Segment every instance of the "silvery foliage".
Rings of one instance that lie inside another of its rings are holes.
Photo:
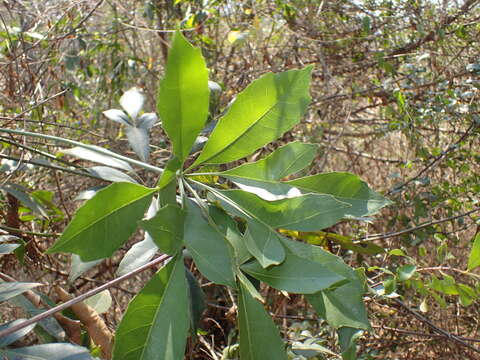
[[[128,140],[131,147],[140,159],[145,162],[148,162],[150,149],[149,148],[149,134],[150,130],[157,121],[159,117],[154,113],[144,113],[139,116],[145,101],[145,97],[141,90],[134,87],[125,92],[120,99],[120,104],[123,109],[124,110],[114,109],[107,110],[102,113],[109,119],[119,123],[125,125]]]

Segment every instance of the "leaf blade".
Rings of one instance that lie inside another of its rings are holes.
[[[113,353],[113,360],[172,360],[183,359],[190,321],[189,316],[189,305],[187,295],[187,286],[182,256],[177,256],[162,268],[132,300],[117,330]]]
[[[349,203],[351,206],[347,214],[353,217],[361,217],[375,214],[382,208],[392,203],[379,194],[369,188],[368,185],[357,176],[349,173],[339,172],[330,172],[301,178],[286,182],[286,184],[296,187],[304,191],[331,195],[343,202]]]
[[[91,199],[86,201],[84,205],[79,208],[72,220],[55,244],[47,250],[47,253],[62,252],[74,253],[80,256],[82,261],[86,262],[108,257],[126,241],[135,230],[137,226],[136,222],[142,218],[155,190],[134,184],[122,182],[113,184],[101,190]]]
[[[257,161],[252,163],[246,163],[232,169],[217,174],[223,176],[227,175],[233,178],[240,177],[255,180],[261,180],[278,181],[287,176],[295,173],[307,167],[313,160],[318,149],[318,145],[298,142],[293,142],[279,148],[263,159]]]
[[[202,129],[208,116],[209,99],[208,78],[208,71],[201,53],[200,49],[193,47],[178,30],[174,36],[167,63],[166,74],[160,84],[157,107],[164,127],[173,144],[173,153],[183,162],[188,155],[196,137]]]
[[[279,333],[278,329],[271,318],[267,313],[260,302],[251,296],[248,290],[240,283],[239,289],[240,289],[238,305],[238,312],[240,336],[240,358],[243,360],[263,360],[267,359],[286,360],[287,356],[284,349],[284,345]]]
[[[236,287],[235,279],[233,271],[232,255],[233,251],[224,236],[210,225],[202,216],[199,207],[191,201],[187,201],[187,212],[185,220],[184,237],[185,244],[192,256],[198,268],[203,275],[210,280],[218,284],[226,285],[232,287]]]
[[[255,150],[276,139],[291,128],[298,122],[305,111],[311,99],[308,92],[311,72],[313,67],[309,66],[301,70],[292,70],[277,74],[269,73],[254,81],[243,91],[239,94],[227,113],[219,122],[213,131],[203,151],[192,166],[204,163],[220,164],[236,160],[251,154]]]

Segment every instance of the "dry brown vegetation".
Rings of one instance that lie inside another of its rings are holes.
[[[214,115],[218,115],[238,92],[264,72],[298,68],[310,63],[315,65],[311,94],[313,101],[304,120],[295,130],[283,136],[282,143],[297,139],[320,144],[320,151],[310,172],[345,171],[360,175],[373,188],[387,195],[394,203],[368,223],[346,222],[328,230],[357,240],[371,242],[386,250],[380,254],[357,254],[328,239],[323,245],[340,256],[352,267],[364,267],[371,285],[380,284],[390,276],[373,266],[395,270],[399,265],[414,264],[417,268],[415,283],[397,283],[397,291],[403,297],[392,299],[370,294],[365,298],[374,332],[366,333],[358,343],[362,359],[475,359],[480,353],[478,271],[465,272],[473,238],[478,231],[479,145],[478,83],[480,79],[480,14],[479,1],[299,1],[190,1],[118,1],[31,1],[4,1],[0,9],[0,123],[2,128],[21,128],[104,146],[133,157],[120,127],[102,117],[102,111],[115,107],[122,92],[133,86],[142,87],[149,100],[145,108],[154,112],[158,80],[163,74],[170,32],[183,20],[187,37],[202,49],[211,70],[210,77],[224,88]],[[0,255],[0,271],[20,281],[36,281],[48,284],[40,289],[54,299],[54,282],[75,296],[114,278],[119,259],[138,238],[133,239],[112,259],[107,260],[68,284],[69,257],[44,255],[80,203],[73,200],[79,191],[102,182],[44,166],[38,168],[1,173],[0,185],[9,181],[33,190],[45,190],[54,193],[53,202],[64,216],[53,214],[50,221],[23,217],[20,201],[9,195],[0,196],[1,231],[22,237],[27,244],[24,264],[13,255]],[[202,280],[209,306],[200,325],[205,333],[189,346],[189,359],[220,359],[234,329],[235,313],[229,293]],[[327,347],[337,351],[335,336],[298,295],[287,297],[271,289],[263,289],[271,300],[269,307],[287,339],[295,327],[323,334]],[[55,155],[63,148],[54,142],[1,134],[0,158],[28,161],[37,158],[42,150]],[[102,317],[113,332],[129,300],[152,274],[153,269],[110,289],[114,304]],[[445,294],[431,289],[432,276],[442,280],[445,275],[475,290],[471,304],[461,303],[458,293]],[[163,167],[170,151],[168,139],[159,126],[153,129],[151,162]],[[0,322],[20,317],[20,311],[1,304]],[[228,38],[232,31],[244,32],[247,39],[232,44]],[[87,163],[66,157],[60,159],[73,168],[86,167]],[[402,249],[407,256],[388,255],[391,249]],[[153,186],[155,179],[144,173],[143,182]],[[266,153],[278,146],[280,142],[261,150]]]

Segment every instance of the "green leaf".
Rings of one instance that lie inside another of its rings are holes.
[[[189,316],[189,309],[187,284],[182,256],[177,256],[161,269],[134,298],[130,303],[116,332],[113,354],[113,360],[179,360],[183,359],[190,321]]]
[[[84,300],[84,303],[92,308],[99,314],[101,314],[107,312],[110,307],[112,303],[112,298],[110,294],[109,290],[105,290],[88,298]]]
[[[43,284],[38,283],[20,282],[0,282],[0,302],[7,300],[21,294],[26,291],[27,291]]]
[[[110,257],[132,234],[137,229],[137,221],[142,218],[149,204],[154,191],[157,190],[130,183],[115,183],[98,192],[92,199],[86,201],[84,205],[79,208],[72,220],[56,243],[46,253],[67,252],[78,254],[84,262]]]
[[[345,326],[364,329],[368,329],[370,326],[362,299],[364,291],[363,285],[360,281],[357,273],[343,262],[339,257],[327,252],[320,247],[295,241],[282,237],[282,241],[289,251],[293,252],[296,256],[317,262],[325,267],[349,280],[347,284],[342,285],[332,290],[325,290],[312,294],[307,295],[306,298],[312,305],[318,314],[328,322],[333,327],[338,328]]]
[[[469,256],[468,263],[468,271],[472,270],[477,267],[480,266],[480,232],[476,234],[476,235],[473,242],[472,249]]]
[[[342,327],[337,330],[339,340],[339,344],[342,351],[342,360],[356,360],[356,341],[364,332],[355,328],[347,327]]]
[[[349,173],[337,172],[324,173],[288,181],[287,184],[298,188],[304,192],[313,192],[323,194],[330,194],[340,201],[350,204],[351,208],[346,211],[346,214],[353,217],[361,217],[374,214],[387,205],[391,204],[391,202],[379,194],[370,189],[366,183],[357,176]]]
[[[271,318],[264,309],[262,304],[252,297],[247,289],[240,283],[240,289],[238,303],[238,316],[240,336],[240,359],[245,360],[266,360],[264,359],[286,360],[287,356],[284,349],[284,345],[277,328]]]
[[[302,231],[314,231],[323,229],[337,223],[344,215],[350,205],[336,200],[332,195],[314,194],[307,194],[295,197],[272,201],[267,201],[253,194],[240,190],[228,190],[220,192],[225,196],[235,203],[253,217],[274,228],[288,229]]]
[[[246,163],[232,169],[220,173],[218,174],[224,176],[228,175],[229,179],[238,177],[250,179],[263,180],[278,181],[289,175],[294,174],[310,165],[315,157],[319,145],[296,142],[292,142],[278,149],[263,159],[252,163]]]
[[[311,294],[327,288],[339,282],[346,280],[344,277],[333,272],[316,262],[301,258],[287,251],[285,259],[280,265],[270,267],[265,269],[260,263],[256,261],[245,264],[240,267],[243,271],[277,289],[293,293]]]
[[[43,205],[33,197],[29,194],[26,191],[22,186],[15,184],[7,183],[7,184],[0,186],[0,190],[3,190],[18,199],[22,204],[30,209],[34,212],[42,216],[47,217],[48,215]]]
[[[103,261],[103,259],[96,260],[88,262],[83,262],[79,256],[75,254],[72,254],[71,259],[70,273],[68,279],[68,283],[72,283],[82,274]]]
[[[178,30],[174,36],[172,45],[169,51],[165,77],[161,80],[158,97],[157,108],[164,128],[172,142],[174,153],[182,163],[189,154],[196,137],[202,129],[208,116],[209,101],[208,72],[200,49],[193,47]]]
[[[410,264],[406,264],[397,269],[397,274],[400,281],[405,281],[410,279],[414,274],[416,270],[416,266]]]
[[[160,208],[153,218],[139,222],[139,225],[151,235],[156,244],[162,252],[170,255],[174,255],[179,250],[183,243],[183,230],[185,218],[185,213],[179,206],[170,204]]]
[[[178,170],[180,169],[182,165],[177,157],[174,157],[169,160],[161,177],[158,184],[160,190],[159,192],[160,204],[162,207],[168,204],[175,205],[177,204],[176,196],[177,188],[177,183],[176,178]]]
[[[39,321],[38,324],[43,330],[53,338],[61,341],[65,339],[66,335],[64,330],[57,321],[54,317],[48,317]],[[23,309],[26,315],[32,317],[46,311],[46,309],[37,307],[23,295],[20,295],[10,299],[9,302],[14,305]],[[46,301],[44,297],[43,300],[45,304],[52,305],[53,303],[48,297]]]
[[[205,299],[205,295],[199,284],[197,280],[191,272],[186,268],[186,274],[188,289],[188,295],[190,314],[190,332],[192,336],[195,336],[197,331],[198,325],[201,319],[202,314],[206,307]]]
[[[0,235],[0,255],[12,253],[14,250],[21,246],[21,244],[1,244],[4,242],[20,239],[18,237],[10,235]]]
[[[280,236],[277,232],[260,222],[253,219],[248,220],[248,226],[244,236],[244,243],[250,254],[252,254],[264,268],[274,265],[280,264],[285,258],[285,251],[279,240]]]
[[[217,225],[217,229],[223,234],[233,248],[235,255],[235,260],[237,265],[241,265],[252,257],[247,248],[245,244],[244,237],[240,232],[238,228],[237,223],[223,210],[216,206],[209,206],[209,215],[215,223]]]
[[[36,345],[26,347],[11,349],[0,349],[0,356],[7,359],[22,360],[94,360],[87,348],[86,348],[68,343],[52,343],[48,344]]]
[[[37,324],[32,324],[28,326],[14,332],[6,336],[0,338],[0,347],[4,347],[18,340],[29,333],[36,325]],[[0,331],[2,331],[14,326],[15,326],[27,320],[25,319],[16,319],[16,320],[9,322],[10,323],[0,325]]]
[[[222,234],[208,223],[207,219],[203,217],[200,209],[193,201],[187,200],[187,211],[185,220],[184,237],[185,244],[192,256],[200,272],[207,278],[215,283],[229,286],[236,287],[235,279],[233,271],[233,249],[230,248],[228,242]]]
[[[202,152],[195,162],[193,166],[203,163],[224,163],[236,160],[246,156],[266,144],[275,140],[298,123],[305,111],[311,99],[309,93],[309,86],[311,74],[313,67],[309,66],[301,70],[292,70],[276,74],[269,73],[254,81],[243,91],[239,95],[226,114],[219,122],[212,133]]]

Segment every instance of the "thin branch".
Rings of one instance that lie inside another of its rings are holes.
[[[442,335],[446,338],[455,342],[477,353],[480,353],[480,350],[473,346],[469,344],[461,338],[437,326],[427,318],[411,308],[400,300],[396,299],[392,300],[410,313],[420,321],[428,326],[433,330],[438,333]]]
[[[117,284],[142,272],[147,269],[152,267],[165,261],[171,256],[164,254],[159,257],[136,269],[122,276],[108,282],[102,285],[76,297],[62,304],[56,306],[23,322],[9,328],[0,331],[0,338],[4,337],[11,334],[32,324],[34,324],[42,320],[51,316],[56,313],[66,309],[73,305],[83,301],[88,298],[97,294]]]
[[[375,235],[367,236],[357,239],[354,243],[369,241],[380,240],[398,236],[413,232],[430,226],[450,221],[467,216],[480,210],[480,206],[467,212],[457,215],[437,220],[424,223],[415,227],[410,228],[395,232],[392,232],[384,234]]]
[[[373,328],[395,332],[397,332],[403,334],[422,337],[441,338],[447,337],[446,336],[442,334],[428,333],[421,332],[403,329],[387,327],[388,326],[378,325],[372,325]],[[465,341],[476,342],[480,343],[480,339],[471,338],[467,337],[459,336],[457,337]]]
[[[435,166],[442,160],[446,157],[446,155],[453,151],[457,149],[459,144],[464,141],[477,126],[477,122],[472,122],[472,123],[467,130],[455,143],[451,145],[435,158],[421,170],[417,174],[401,184],[395,187],[388,191],[385,195],[388,195],[405,187],[405,186],[418,179],[428,171]]]

